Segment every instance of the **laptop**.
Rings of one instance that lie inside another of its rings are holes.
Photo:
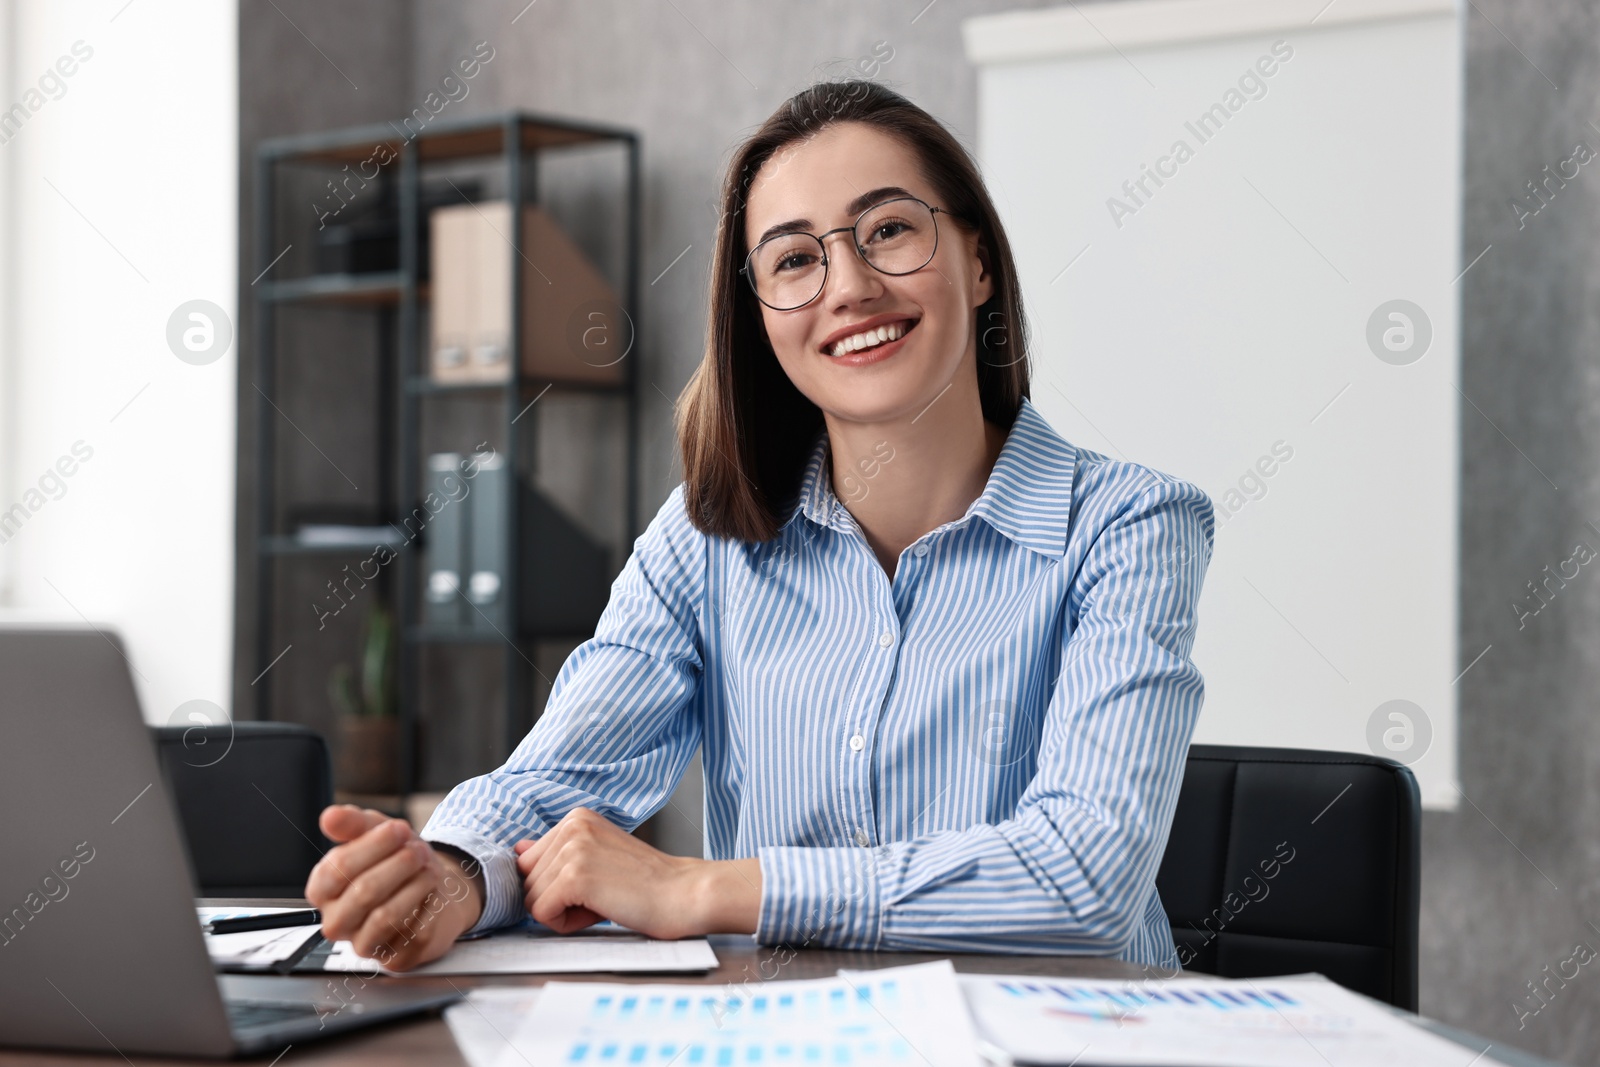
[[[291,1045],[444,1006],[462,995],[439,980],[359,975],[218,975],[210,962],[192,894],[191,870],[178,819],[159,770],[154,743],[138,707],[127,658],[116,636],[93,628],[0,628],[0,855],[0,1046],[219,1057],[279,1052]]]

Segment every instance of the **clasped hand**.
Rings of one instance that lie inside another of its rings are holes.
[[[761,876],[758,860],[712,861],[668,855],[634,837],[591,809],[575,808],[538,839],[516,841],[517,866],[522,875],[526,909],[536,921],[565,934],[606,919],[653,937],[673,939],[715,932],[755,932],[759,909]]]
[[[607,919],[653,937],[672,939],[714,932],[756,932],[762,879],[758,860],[710,861],[668,855],[635,838],[590,809],[575,808],[539,839],[517,841],[514,847],[528,911],[537,921],[565,934]],[[480,870],[423,841],[405,821],[344,804],[325,808],[319,825],[336,844],[312,870],[304,896],[323,912],[322,933],[331,940],[349,940],[355,952],[399,972],[441,957],[481,916],[485,891]]]

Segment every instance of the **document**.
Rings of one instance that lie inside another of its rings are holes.
[[[826,979],[753,981],[735,984],[548,982],[491,1067],[525,1067],[530,1063],[559,1063],[579,1067],[624,1063],[631,1067],[712,1067],[730,1063],[743,1067],[826,1064],[830,1067],[979,1067],[976,1042],[950,960],[870,971],[846,972]]]
[[[381,967],[375,959],[358,956],[348,941],[337,941],[322,967],[326,971],[348,971],[406,976],[431,975],[572,973],[589,972],[704,972],[719,965],[715,954],[706,939],[656,940],[632,932],[590,931],[561,935],[533,923],[494,932],[482,939],[459,941],[446,956],[403,973]]]
[[[280,969],[279,965],[287,966],[305,954],[309,942],[320,939],[320,926],[315,924],[222,934],[205,933],[204,938],[213,966],[222,970],[247,972]],[[202,925],[221,919],[277,914],[303,909],[266,907],[253,908],[197,907],[197,918]]]
[[[535,1004],[542,988],[537,986],[491,986],[469,990],[465,999],[449,1006],[442,1014],[463,1058],[470,1067],[497,1067],[500,1056],[512,1046],[511,1039]]]
[[[959,979],[980,1038],[1019,1064],[1136,1067],[1391,1067],[1464,1067],[1464,1050],[1318,975],[1253,979],[1182,978],[1144,981],[1109,981],[963,974]]]

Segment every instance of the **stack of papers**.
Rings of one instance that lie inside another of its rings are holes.
[[[1249,980],[1203,978],[1139,981],[1111,981],[955,974],[948,959],[874,971],[842,971],[833,979],[715,984],[548,983],[541,988],[479,989],[445,1011],[445,1019],[470,1067],[525,1067],[531,1063],[642,1067],[822,1067],[975,1067],[983,1063],[1097,1067],[1379,1067],[1463,1067],[1472,1053],[1317,975]]]

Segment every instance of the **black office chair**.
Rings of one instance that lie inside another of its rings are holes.
[[[1410,769],[1390,759],[1332,751],[1195,745],[1190,750],[1170,837],[1156,883],[1186,968],[1223,977],[1255,977],[1315,971],[1351,989],[1413,1012],[1417,1010],[1420,882],[1420,794]]]
[[[207,726],[152,726],[164,776],[179,812],[196,878],[195,895],[215,897],[301,897],[311,868],[330,845],[316,822],[323,807],[332,802],[331,762],[325,740],[305,726],[274,722],[238,722]]]

